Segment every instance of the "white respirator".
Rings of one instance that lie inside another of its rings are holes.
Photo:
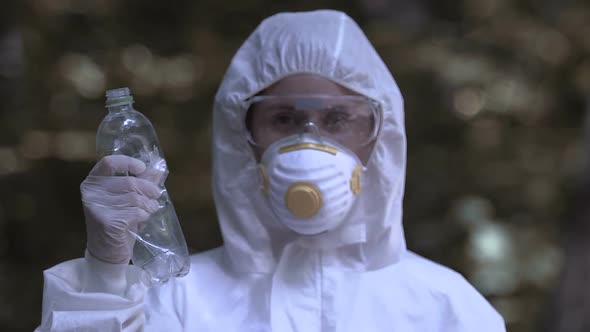
[[[328,139],[318,139],[310,135],[303,134],[287,137],[271,144],[263,154],[260,166],[260,171],[262,179],[262,187],[268,199],[270,207],[280,222],[290,229],[300,234],[309,235],[318,234],[335,228],[343,222],[348,215],[356,198],[361,191],[361,174],[365,169],[356,154]]]

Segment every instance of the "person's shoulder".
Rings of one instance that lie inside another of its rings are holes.
[[[410,251],[406,251],[402,256],[396,267],[396,271],[404,276],[404,279],[408,280],[425,290],[429,292],[434,296],[448,298],[449,302],[457,298],[470,297],[487,302],[483,296],[470,284],[462,274],[450,268],[435,262]]]
[[[398,270],[402,270],[405,274],[409,274],[414,281],[420,282],[434,292],[439,292],[443,293],[454,292],[463,288],[474,289],[462,274],[448,267],[428,259],[408,250],[402,255],[397,267]]]
[[[482,294],[475,289],[463,275],[452,269],[430,260],[412,252],[408,252],[403,254],[395,270],[407,285],[415,290],[420,290],[428,293],[428,297],[434,299],[438,307],[444,311],[446,316],[456,325],[458,331],[464,331],[460,327],[486,325],[490,328],[484,331],[505,331],[503,319]]]

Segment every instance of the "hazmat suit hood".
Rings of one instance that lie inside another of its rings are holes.
[[[265,19],[247,39],[233,58],[215,98],[213,121],[213,192],[226,250],[231,266],[238,271],[256,273],[273,272],[286,246],[295,245],[332,253],[335,262],[345,268],[361,271],[375,270],[395,263],[406,249],[402,225],[402,202],[405,182],[406,144],[402,96],[395,81],[384,63],[357,24],[344,13],[331,10],[321,10],[310,12],[278,14]],[[313,236],[299,235],[287,229],[278,222],[267,203],[263,193],[256,158],[246,139],[245,119],[247,108],[245,101],[285,77],[302,73],[319,75],[378,102],[383,113],[381,128],[362,180],[362,190],[346,221],[338,228]]]

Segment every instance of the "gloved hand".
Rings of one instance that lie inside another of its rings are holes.
[[[146,172],[146,165],[138,159],[122,155],[112,155],[101,158],[80,186],[85,217],[87,236],[87,250],[91,255],[100,260],[108,263],[119,264],[128,263],[133,254],[134,237],[130,232],[137,232],[139,223],[148,219],[150,215],[160,209],[157,199],[161,193],[161,189],[149,179],[157,180],[153,173],[153,168]],[[146,179],[140,178],[143,172],[151,174]],[[119,176],[122,174],[134,175],[136,176]]]

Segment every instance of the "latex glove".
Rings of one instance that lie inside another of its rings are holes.
[[[130,232],[137,232],[139,223],[148,219],[150,215],[160,209],[157,199],[161,194],[161,189],[151,181],[137,177],[146,171],[146,165],[138,159],[122,155],[111,155],[103,158],[97,163],[80,186],[86,223],[87,239],[87,250],[93,257],[108,263],[119,264],[128,263],[133,253],[134,237]],[[122,174],[134,175],[136,176],[119,176]]]

